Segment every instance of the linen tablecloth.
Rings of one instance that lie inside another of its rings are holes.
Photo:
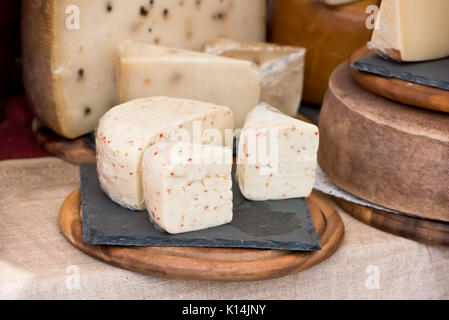
[[[79,168],[55,158],[42,158],[38,159],[0,161],[0,299],[7,299],[413,299],[449,299],[449,248],[429,246],[382,232],[361,223],[341,211],[347,233],[343,245],[335,255],[317,266],[300,273],[273,280],[252,282],[230,283],[179,280],[155,276],[143,275],[111,266],[83,254],[66,241],[58,227],[58,211],[63,201],[79,184]]]

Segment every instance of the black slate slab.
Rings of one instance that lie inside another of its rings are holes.
[[[240,192],[238,184],[234,182],[234,219],[230,224],[200,231],[176,235],[171,235],[157,230],[150,221],[146,211],[141,212],[131,211],[114,203],[101,189],[94,164],[82,165],[80,170],[81,178],[81,201],[83,224],[83,237],[85,242],[92,244],[128,246],[184,246],[274,249],[300,251],[315,251],[321,249],[320,242],[308,208],[304,199],[293,199],[278,201],[252,202],[245,199]]]
[[[411,82],[434,87],[446,90],[449,90],[449,58],[422,62],[399,62],[385,58],[377,54],[373,54],[365,58],[356,61],[352,66],[358,70],[382,76],[395,78]]]

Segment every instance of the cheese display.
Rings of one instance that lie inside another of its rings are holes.
[[[379,28],[374,31],[369,47],[377,50],[384,55],[396,60],[409,62],[430,60],[442,58],[449,56],[449,1],[445,0],[384,0],[381,5],[378,17]]]
[[[291,116],[295,116],[298,112],[302,96],[303,83],[304,77],[305,49],[298,47],[282,46],[265,43],[258,43],[238,42],[233,40],[221,38],[208,43],[205,48],[205,53],[223,56],[231,58],[248,60],[254,62],[258,67],[262,76],[261,101],[271,105],[275,105],[283,112]]]
[[[125,207],[135,210],[145,210],[141,177],[141,158],[146,148],[159,141],[171,140],[188,142],[201,140],[197,143],[206,143],[210,142],[219,145],[232,145],[232,138],[230,142],[225,139],[226,135],[225,129],[234,129],[234,121],[232,112],[229,108],[203,102],[165,97],[149,98],[134,100],[110,109],[101,119],[96,134],[97,158],[97,169],[101,186],[113,201]],[[213,131],[208,129],[220,130],[220,140],[212,140]]]
[[[249,111],[260,101],[261,79],[259,72],[251,62],[209,55],[202,53],[126,41],[120,45],[119,56],[118,78],[119,96],[121,103],[134,99],[161,95],[209,102],[230,107],[233,111],[237,127],[242,127],[245,118]]]
[[[319,124],[320,132],[320,149],[318,153],[318,159],[320,166],[329,178],[341,188],[363,199],[385,207],[423,218],[445,221],[449,221],[449,117],[445,114],[412,107],[376,95],[358,86],[350,77],[348,63],[337,68],[330,80],[329,89],[321,112]]]
[[[319,132],[316,126],[290,117],[280,112],[276,109],[266,104],[260,104],[249,114],[239,140],[237,173],[241,191],[245,198],[256,201],[267,200],[276,200],[303,197],[309,196],[313,188],[317,163],[317,153],[319,141]]]
[[[160,142],[148,148],[144,155],[142,163],[142,177],[145,203],[152,222],[167,232],[173,234],[188,232],[218,226],[231,222],[233,217],[232,186],[232,148],[225,148],[217,146],[209,146],[180,143],[168,143]]]
[[[318,1],[306,0],[273,0],[270,8],[268,30],[268,41],[280,44],[307,48],[303,97],[303,102],[318,104],[322,103],[327,87],[330,74],[338,65],[349,59],[353,52],[367,43],[371,39],[372,30],[366,27],[371,13],[366,13],[367,7],[371,5],[379,5],[381,0],[364,0],[337,6],[329,6]]]
[[[266,0],[222,0],[218,1],[182,0],[145,0],[45,0],[29,0],[22,3],[22,36],[24,80],[28,98],[35,113],[44,124],[59,134],[69,138],[75,138],[93,130],[101,116],[110,108],[118,103],[116,91],[116,75],[117,45],[124,40],[131,40],[195,50],[201,50],[205,42],[217,36],[224,36],[246,41],[264,41],[266,26]]]

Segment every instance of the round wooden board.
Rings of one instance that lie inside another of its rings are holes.
[[[359,71],[351,67],[350,72],[353,79],[361,86],[369,91],[401,103],[422,108],[449,113],[449,91],[436,88],[393,78],[382,77],[377,75]],[[350,65],[358,60],[366,57],[374,53],[365,46],[355,51],[350,60]]]
[[[307,200],[321,241],[322,250],[315,252],[300,252],[273,250],[178,247],[126,247],[95,245],[84,243],[82,236],[82,224],[80,216],[80,192],[78,188],[70,194],[61,207],[59,215],[59,222],[61,230],[70,243],[83,252],[98,259],[118,267],[145,274],[162,275],[176,278],[217,281],[249,281],[269,279],[280,277],[305,270],[323,261],[335,253],[342,243],[344,236],[344,225],[336,209],[320,195],[314,192]]]
[[[32,131],[35,138],[38,143],[43,146],[44,150],[50,154],[73,164],[79,165],[87,163],[95,163],[95,151],[91,148],[87,139],[85,136],[75,139],[67,139],[58,135],[51,130],[42,125],[37,119],[34,119],[32,125]]]
[[[438,221],[418,218],[401,214],[392,213],[360,205],[338,198],[334,198],[337,204],[346,212],[358,220],[366,224],[386,232],[413,240],[419,242],[431,245],[445,246],[449,246],[449,223]]]

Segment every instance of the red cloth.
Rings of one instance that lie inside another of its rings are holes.
[[[26,101],[25,97],[21,96],[10,98],[5,105],[4,116],[0,123],[0,160],[27,158],[44,157],[48,155],[39,144],[38,145],[34,138],[31,129],[31,124],[33,117],[33,115]]]

